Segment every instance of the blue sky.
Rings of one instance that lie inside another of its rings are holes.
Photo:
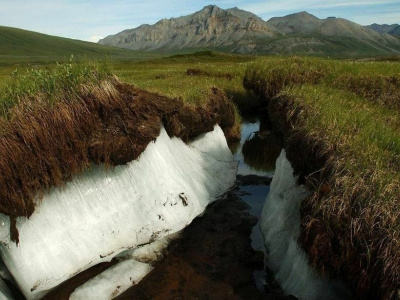
[[[345,18],[363,25],[375,23],[384,24],[400,23],[400,0],[328,0],[324,1],[318,0],[281,0],[277,1],[267,0],[228,1],[222,0],[206,1],[180,0],[165,1],[147,0],[140,1],[134,0],[1,0],[0,17],[0,25],[21,28],[59,36],[84,40],[96,41],[101,37],[117,33],[125,29],[134,28],[144,23],[153,24],[163,18],[177,17],[190,14],[201,9],[208,4],[214,4],[222,8],[236,7],[253,12],[265,20],[275,16],[282,16],[301,11],[306,11],[320,18],[332,16]]]

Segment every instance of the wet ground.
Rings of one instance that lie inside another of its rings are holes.
[[[249,206],[234,194],[230,193],[226,199],[218,201],[209,206],[203,217],[197,218],[183,231],[181,239],[172,242],[168,250],[168,254],[145,279],[117,299],[263,299],[265,295],[256,285],[253,276],[253,271],[264,269],[264,252],[256,251],[251,247],[250,235],[253,227],[257,222],[257,218],[248,214]]]
[[[195,219],[192,224],[183,230],[181,239],[172,242],[168,249],[168,254],[165,259],[156,265],[154,270],[141,282],[116,299],[287,299],[274,279],[272,273],[265,265],[265,250],[258,223],[261,215],[262,207],[268,193],[273,171],[273,164],[262,159],[250,159],[252,164],[247,163],[242,150],[247,144],[251,143],[251,149],[246,151],[247,159],[249,154],[256,156],[267,157],[274,162],[277,158],[270,155],[279,155],[280,147],[275,144],[265,145],[265,140],[270,144],[272,139],[269,132],[262,134],[258,133],[260,124],[256,122],[243,124],[241,142],[236,148],[235,159],[239,161],[238,172],[236,187],[227,194],[225,200],[220,200],[210,205],[204,215]],[[259,142],[264,144],[267,148],[268,154],[260,152]]]
[[[261,213],[263,204],[269,191],[269,186],[273,173],[273,166],[280,149],[268,131],[258,132],[260,125],[257,120],[253,122],[243,123],[241,143],[237,145],[234,157],[239,161],[236,185],[223,199],[215,202],[209,206],[203,216],[197,218],[186,228],[182,231],[181,238],[172,242],[168,248],[168,253],[162,261],[157,263],[154,270],[140,282],[121,295],[116,299],[287,299],[264,263],[266,254],[258,223]],[[79,274],[46,296],[46,299],[68,299],[70,293],[77,287],[106,268],[114,264],[115,260],[109,264],[100,265]]]

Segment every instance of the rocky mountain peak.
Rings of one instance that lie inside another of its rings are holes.
[[[100,44],[106,45],[110,45],[138,50],[175,49],[198,47],[237,47],[244,43],[248,43],[249,40],[270,38],[275,36],[280,35],[277,30],[271,27],[262,19],[251,13],[235,8],[225,10],[215,5],[208,5],[199,11],[187,16],[176,18],[164,19],[155,24],[124,31],[99,41]]]
[[[134,29],[126,30],[99,41],[100,44],[114,46],[136,50],[151,50],[174,51],[184,49],[208,49],[246,53],[294,53],[321,54],[334,51],[336,49],[342,53],[354,53],[354,45],[366,52],[393,53],[399,53],[400,47],[400,40],[393,36],[400,31],[400,27],[391,28],[390,35],[386,33],[382,34],[341,18],[334,18],[320,19],[305,11],[281,17],[272,18],[266,22],[255,14],[237,8],[223,9],[215,5],[207,5],[195,13],[177,18],[164,19],[153,25],[143,25]],[[343,40],[350,41],[349,46],[343,44]],[[390,29],[382,28],[385,32]]]

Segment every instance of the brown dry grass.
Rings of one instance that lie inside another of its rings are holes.
[[[311,196],[302,202],[302,228],[299,242],[307,253],[311,263],[317,270],[325,275],[343,279],[353,290],[359,299],[398,299],[400,295],[400,163],[400,124],[398,120],[400,93],[399,69],[397,64],[323,61],[294,58],[278,64],[277,60],[252,66],[246,71],[245,86],[268,105],[269,121],[284,142],[284,147],[301,184],[306,184],[312,192]]]
[[[268,100],[272,98],[285,88],[292,85],[299,85],[307,83],[311,84],[315,84],[321,81],[327,74],[326,68],[323,64],[317,63],[311,64],[303,59],[296,57],[291,58],[271,60],[263,62],[257,62],[247,68],[244,76],[243,83],[244,88],[250,93],[259,98],[259,101],[265,103],[264,106],[267,105]]]
[[[68,100],[68,95],[63,95],[55,104],[40,100],[41,95],[26,97],[8,111],[8,121],[2,120],[0,140],[0,197],[0,212],[9,215],[13,221],[18,216],[30,216],[33,212],[36,204],[46,190],[54,186],[61,186],[77,174],[82,172],[93,164],[104,164],[108,166],[124,164],[137,158],[145,149],[148,144],[156,139],[160,130],[160,125],[163,120],[169,134],[181,137],[187,141],[201,133],[211,131],[215,123],[219,123],[225,132],[229,133],[235,121],[234,106],[219,89],[214,89],[206,108],[186,105],[180,100],[166,97],[135,88],[120,82],[114,78],[97,83],[81,84],[73,96],[73,101]],[[18,241],[18,235],[14,226],[11,231],[13,240]]]
[[[400,235],[397,229],[400,218],[398,207],[400,191],[400,185],[394,181],[384,187],[386,196],[379,189],[381,183],[381,171],[372,160],[369,168],[361,167],[357,161],[361,155],[343,142],[333,142],[323,128],[318,128],[312,133],[307,129],[306,120],[316,113],[302,99],[289,93],[275,98],[269,103],[269,113],[274,116],[274,126],[283,136],[288,157],[301,183],[306,184],[313,194],[301,203],[302,229],[299,242],[307,252],[311,264],[324,275],[342,278],[355,290],[358,298],[367,299],[395,299],[398,291],[400,279]],[[391,201],[385,201],[388,196]]]
[[[391,109],[395,109],[400,110],[400,76],[385,76],[381,75],[377,76],[367,76],[341,75],[334,81],[334,85],[339,88],[350,91],[359,96],[369,99],[377,104],[383,105]]]

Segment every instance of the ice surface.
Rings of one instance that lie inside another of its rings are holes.
[[[91,279],[81,286],[76,289],[70,296],[69,300],[89,300],[87,299],[106,300],[113,299],[125,291],[133,285],[137,284],[142,279],[154,268],[147,264],[139,262],[133,259],[129,259],[121,262],[103,272],[99,275]]]
[[[284,150],[281,153],[277,160],[275,174],[272,181],[269,193],[265,202],[260,223],[261,231],[264,238],[265,245],[269,253],[267,261],[270,268],[274,271],[276,279],[279,283],[286,294],[290,294],[300,299],[314,300],[321,299],[344,299],[348,298],[348,291],[339,282],[332,282],[317,275],[308,264],[308,260],[305,253],[301,250],[297,244],[297,240],[300,232],[300,202],[310,194],[304,187],[296,184],[296,179],[293,175],[293,170]]]
[[[106,300],[111,299],[121,294],[132,286],[136,284],[153,269],[152,265],[163,258],[169,243],[173,240],[179,238],[180,233],[178,232],[164,237],[149,244],[144,245],[138,248],[127,250],[119,254],[116,259],[126,260],[119,263],[115,266],[106,270],[79,287],[71,294],[70,299],[80,299],[84,300],[89,299],[102,299]]]
[[[0,278],[0,300],[9,300],[14,299],[10,291],[4,281]]]
[[[120,252],[154,241],[184,228],[212,202],[234,184],[237,166],[228,148],[222,131],[217,125],[212,132],[206,134],[190,147],[177,138],[170,138],[163,127],[155,143],[150,143],[138,159],[124,166],[118,166],[113,170],[105,171],[102,167],[96,166],[81,176],[77,176],[62,189],[53,189],[44,196],[43,200],[29,220],[25,218],[17,218],[20,242],[18,247],[10,241],[9,226],[9,217],[0,214],[0,246],[2,258],[24,294],[29,299],[39,298],[57,285],[85,269],[104,261],[109,261]]]
[[[180,233],[175,233],[168,236],[162,238],[154,242],[132,250],[127,251],[126,255],[129,255],[129,257],[141,262],[153,264],[163,259],[167,248],[171,241],[179,238]]]

